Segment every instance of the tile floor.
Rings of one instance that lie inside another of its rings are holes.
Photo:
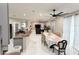
[[[40,34],[36,35],[34,29],[29,37],[25,37],[23,41],[24,41],[23,46],[24,44],[24,49],[22,53],[20,54],[23,55],[57,55],[57,50],[54,54],[52,51],[52,49],[50,49],[42,44],[41,41],[41,35]],[[78,53],[75,49],[68,47],[67,48],[66,54],[69,55],[77,55]],[[10,51],[13,46],[13,40],[11,38],[10,42],[9,49]]]

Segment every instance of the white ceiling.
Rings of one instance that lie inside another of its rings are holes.
[[[15,3],[17,4],[14,3],[10,3],[9,6],[9,17],[15,18],[18,19],[24,19],[33,21],[40,20],[41,21],[42,19],[42,21],[51,19],[52,17],[51,18],[50,13],[52,13],[52,9],[56,9],[57,10],[56,13],[63,11],[65,13],[69,13],[79,10],[79,4],[77,3]]]

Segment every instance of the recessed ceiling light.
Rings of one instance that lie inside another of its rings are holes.
[[[26,16],[25,12],[24,15],[25,16]]]
[[[42,16],[41,12],[39,15]]]

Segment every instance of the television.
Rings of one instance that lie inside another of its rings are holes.
[[[36,34],[41,34],[41,25],[40,24],[36,24],[35,26],[36,32]]]

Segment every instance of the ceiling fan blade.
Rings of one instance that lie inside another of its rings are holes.
[[[55,11],[57,10],[53,9],[53,13],[55,16]]]
[[[56,15],[59,15],[63,13],[64,12],[61,12]]]
[[[49,14],[52,15],[54,14]]]
[[[58,15],[53,14],[49,14],[53,17],[56,17]]]

